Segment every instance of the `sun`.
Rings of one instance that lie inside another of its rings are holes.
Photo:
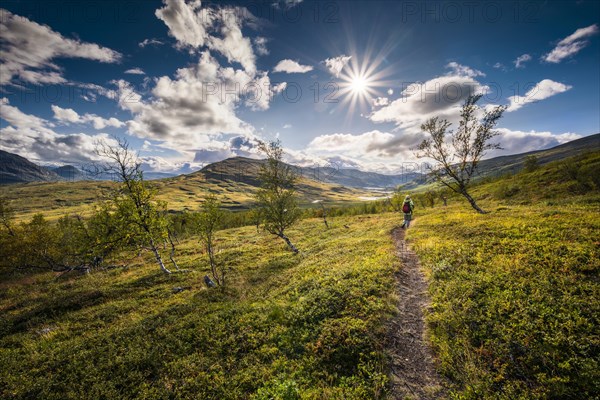
[[[354,94],[359,95],[364,95],[368,93],[369,89],[369,84],[367,80],[364,76],[359,75],[352,78],[350,82],[350,89]]]

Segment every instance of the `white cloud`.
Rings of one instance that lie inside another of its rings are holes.
[[[158,39],[150,38],[151,39],[146,39],[139,43],[138,44],[139,47],[144,48],[150,45],[155,46],[163,45],[164,43]]]
[[[377,145],[385,143],[393,139],[394,135],[390,133],[374,130],[358,135],[339,133],[322,135],[315,138],[308,144],[307,151],[313,154],[323,155],[332,154],[337,154],[342,153],[348,156],[360,157],[365,155],[373,145]]]
[[[254,74],[256,70],[255,62],[256,58],[253,52],[251,40],[243,35],[241,29],[243,24],[256,25],[258,20],[244,7],[223,7],[219,8],[201,7],[201,1],[195,0],[187,3],[182,0],[164,0],[165,6],[155,12],[156,16],[164,22],[169,29],[169,35],[176,38],[178,48],[187,48],[198,52],[205,46],[222,54],[230,63],[237,62],[250,74]],[[220,37],[215,35],[220,33]]]
[[[246,9],[236,8],[223,8],[218,11],[218,15],[221,25],[220,31],[222,38],[211,36],[209,38],[209,48],[216,50],[226,57],[230,63],[235,62],[239,62],[249,74],[254,74],[256,70],[255,62],[256,58],[253,52],[251,40],[243,35],[240,27],[245,20],[236,15]]]
[[[520,96],[516,95],[508,98],[509,102],[509,107],[507,108],[507,112],[515,111],[528,103],[536,102],[547,98],[571,89],[572,86],[550,80],[551,79],[545,79],[539,82],[526,93],[525,96]]]
[[[386,97],[377,97],[377,98],[373,100],[373,105],[377,107],[380,106],[387,106],[389,103],[389,99]]]
[[[554,134],[548,131],[525,131],[513,130],[505,128],[498,128],[496,129],[500,134],[496,141],[500,143],[503,148],[502,150],[495,150],[487,154],[487,158],[494,157],[502,155],[522,153],[526,152],[551,148],[564,143],[581,138],[582,136],[578,134],[569,132],[560,134]]]
[[[423,83],[417,83],[410,85],[401,93],[401,97],[373,112],[369,117],[371,121],[379,123],[388,122],[393,122],[400,128],[413,133],[420,132],[420,125],[428,119],[437,116],[448,119],[452,122],[457,121],[462,104],[467,97],[476,93],[484,93],[489,89],[471,77],[458,75],[450,76],[445,76],[437,77]]]
[[[274,67],[273,72],[299,73],[305,73],[313,70],[313,66],[303,65],[299,64],[299,62],[289,59],[285,59],[278,62],[278,64]]]
[[[39,24],[28,19],[14,14],[4,9],[0,9],[0,52],[2,52],[2,63],[0,67],[0,84],[7,84],[18,78],[31,83],[65,83],[61,68],[52,61],[57,58],[80,58],[93,60],[105,63],[115,63],[121,61],[121,54],[111,49],[94,44],[66,38],[54,31],[49,26]]]
[[[110,126],[117,128],[122,127],[126,124],[113,117],[106,119],[95,114],[86,113],[85,115],[80,115],[72,109],[65,109],[53,104],[51,108],[54,114],[54,118],[59,121],[65,123],[78,123],[82,124],[87,123],[91,123],[95,129],[99,130]]]
[[[255,110],[264,110],[268,108],[272,97],[278,90],[283,90],[286,84],[282,83],[272,86],[268,75],[262,72],[253,77],[244,70],[220,66],[215,58],[207,50],[201,54],[197,64],[189,67],[177,69],[174,78],[163,76],[158,78],[147,99],[134,90],[128,82],[121,80],[116,82],[119,88],[119,104],[122,109],[130,111],[134,118],[128,122],[128,131],[141,138],[165,141],[175,148],[185,151],[191,145],[200,146],[223,134],[252,134],[253,128],[236,116],[236,109],[241,103]]]
[[[524,54],[520,56],[519,56],[514,62],[516,68],[524,68],[524,64],[532,59],[532,57],[528,54]]]
[[[267,44],[269,40],[267,38],[258,36],[253,39],[253,41],[256,51],[256,53],[260,55],[268,55],[269,51],[265,44]]]
[[[583,28],[577,29],[574,33],[563,39],[562,39],[552,51],[542,57],[542,60],[552,63],[559,63],[564,59],[572,56],[576,54],[588,44],[587,38],[598,33],[599,29],[597,24],[596,24]]]
[[[340,55],[341,56],[329,58],[323,61],[323,62],[327,68],[331,75],[335,76],[337,78],[339,77],[342,70],[348,63],[351,60],[352,56]]]
[[[166,0],[163,8],[156,10],[155,15],[166,24],[169,29],[169,35],[176,39],[180,47],[189,46],[193,48],[198,48],[205,45],[209,35],[207,30],[212,24],[215,17],[211,9],[201,9],[201,1],[195,1],[187,4],[182,0]]]
[[[292,125],[290,124],[284,124],[283,127],[283,129],[288,129],[292,128]]]
[[[298,5],[304,1],[302,0],[278,0],[273,2],[272,1],[271,5],[276,8],[278,8],[282,7],[286,9],[288,9]]]
[[[478,70],[470,68],[470,67],[459,64],[455,62],[449,62],[445,67],[453,70],[448,75],[454,75],[467,77],[474,78],[480,76],[484,77],[485,75],[484,73]]]
[[[112,138],[104,133],[90,135],[82,133],[70,134],[58,134],[52,129],[56,126],[51,122],[30,114],[24,113],[16,107],[9,104],[8,98],[1,99],[0,117],[9,124],[0,130],[1,141],[0,148],[6,151],[18,154],[35,162],[74,163],[85,163],[99,159],[94,150],[98,140],[103,140],[112,145],[116,144]],[[74,118],[70,113],[64,113],[65,118]]]
[[[141,69],[136,67],[125,71],[125,72],[123,73],[128,74],[145,75],[145,72]]]
[[[150,151],[152,147],[152,143],[150,141],[146,140],[144,140],[141,150],[144,151]]]
[[[387,90],[387,94],[391,96],[392,94],[393,96],[394,90],[390,88]]]

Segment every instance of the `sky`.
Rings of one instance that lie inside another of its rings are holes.
[[[600,1],[320,1],[298,0],[240,1],[165,0],[161,1],[5,1],[0,4],[0,148],[44,165],[81,165],[100,160],[94,149],[99,140],[114,144],[116,137],[126,139],[138,153],[146,171],[188,173],[207,164],[235,156],[258,157],[257,141],[281,140],[288,161],[305,166],[330,166],[396,174],[417,161],[414,149],[425,136],[419,126],[436,115],[457,125],[461,105],[470,94],[482,93],[481,110],[502,105],[508,107],[497,127],[502,150],[493,150],[487,157],[544,149],[600,131]]]

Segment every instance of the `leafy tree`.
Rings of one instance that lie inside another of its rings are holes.
[[[0,197],[0,224],[6,231],[9,235],[14,236],[13,223],[14,215],[14,211],[10,205],[8,200],[4,197]]]
[[[424,198],[424,202],[429,206],[432,208],[435,206],[436,194],[434,191],[430,190],[429,190],[425,192],[423,196]]]
[[[117,144],[111,145],[100,141],[97,146],[97,151],[99,155],[108,161],[102,166],[102,170],[117,177],[121,183],[120,189],[114,193],[111,202],[115,215],[114,221],[118,230],[117,235],[124,234],[122,239],[129,243],[144,249],[151,250],[161,271],[165,273],[172,273],[165,266],[158,247],[161,242],[165,242],[169,238],[168,225],[166,214],[166,203],[156,200],[156,189],[150,187],[144,179],[140,163],[135,153],[130,149],[127,141],[115,137]]]
[[[494,128],[505,110],[506,106],[500,106],[484,111],[482,118],[478,116],[479,108],[476,104],[483,95],[478,94],[469,96],[462,107],[460,124],[456,131],[448,130],[451,124],[447,120],[436,117],[430,119],[421,125],[421,129],[430,135],[418,145],[417,157],[429,157],[437,162],[438,166],[431,168],[431,174],[434,179],[467,199],[472,207],[479,213],[486,213],[477,204],[468,191],[473,176],[479,163],[488,150],[501,148],[499,144],[489,142],[499,134]],[[449,143],[445,140],[449,134]]]
[[[225,269],[223,265],[216,262],[214,251],[214,233],[219,227],[220,222],[223,216],[223,212],[221,209],[221,203],[212,195],[208,195],[205,199],[198,217],[198,232],[200,236],[200,239],[204,246],[209,259],[212,277],[217,284],[221,286],[225,285]]]
[[[404,196],[402,192],[401,191],[401,187],[397,188],[397,189],[389,200],[390,204],[392,207],[394,211],[399,212],[401,211],[404,200]]]
[[[442,200],[444,207],[448,206],[447,205],[447,201],[449,197],[450,194],[447,188],[443,188],[438,191],[438,193],[439,199]]]
[[[285,234],[285,230],[291,226],[299,219],[300,215],[295,188],[297,177],[296,171],[289,165],[282,161],[283,150],[279,141],[274,141],[269,143],[259,142],[259,149],[268,157],[259,172],[259,178],[263,186],[257,191],[256,198],[261,213],[264,229],[284,240],[290,249],[295,253],[300,252]]]
[[[526,172],[532,172],[536,170],[539,166],[538,162],[538,158],[534,155],[529,155],[525,157],[524,166],[524,168]]]

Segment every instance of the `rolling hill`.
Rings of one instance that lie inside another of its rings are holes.
[[[482,160],[479,164],[475,180],[490,177],[497,177],[509,174],[514,174],[522,170],[524,166],[525,160],[528,156],[536,156],[538,165],[544,165],[552,162],[581,154],[585,152],[600,150],[600,133],[598,133],[559,145],[549,149],[540,150],[498,157]],[[406,189],[418,190],[426,187],[431,184],[430,180],[423,177],[417,177],[416,179],[402,186]]]
[[[31,162],[25,158],[15,154],[0,150],[0,184],[27,182],[44,182],[60,180],[61,178],[58,174],[45,168],[39,166]]]
[[[250,207],[253,201],[253,197],[260,185],[255,173],[258,161],[246,159],[242,160],[232,159],[209,165],[202,170],[189,174],[152,181],[152,185],[158,189],[158,198],[167,202],[170,211],[196,210],[208,193],[217,194],[226,208],[234,210],[246,209]],[[116,187],[117,183],[112,181],[62,181],[55,182],[37,182],[19,183],[1,187],[2,195],[8,199],[20,218],[25,218],[37,212],[43,212],[48,218],[56,218],[67,213],[86,213],[95,202],[107,197],[110,191]],[[359,202],[362,198],[374,196],[372,192],[318,181],[301,176],[297,185],[301,205],[308,206],[316,200],[324,200],[331,204]],[[239,163],[247,161],[248,165]]]

